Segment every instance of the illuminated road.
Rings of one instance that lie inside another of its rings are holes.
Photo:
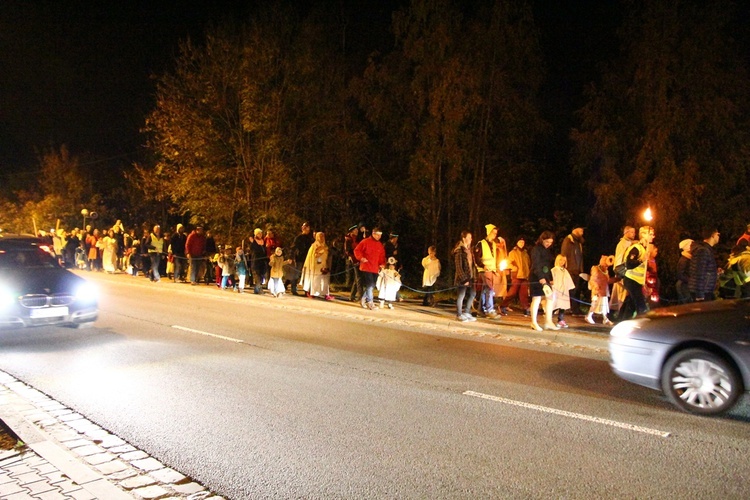
[[[277,299],[167,283],[152,285],[142,278],[97,275],[103,294],[100,319],[93,330],[54,328],[0,332],[0,369],[41,390],[172,467],[228,498],[438,498],[573,497],[748,498],[750,489],[745,477],[750,459],[750,425],[746,402],[733,417],[718,419],[697,418],[672,409],[657,393],[621,381],[611,374],[604,355],[597,352],[477,339],[431,328],[420,331],[401,321],[398,310],[367,312],[348,304],[334,304],[292,297]]]

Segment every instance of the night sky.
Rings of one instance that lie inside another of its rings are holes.
[[[130,0],[116,2],[3,0],[0,14],[0,180],[6,181],[21,172],[37,169],[37,151],[66,144],[74,154],[89,154],[94,157],[127,165],[140,157],[144,140],[138,132],[153,105],[154,81],[152,77],[169,69],[177,54],[179,41],[189,36],[199,40],[207,24],[229,19],[245,20],[253,9],[253,2],[234,2],[219,0],[185,2],[154,0],[150,1]],[[572,110],[580,106],[582,85],[596,78],[597,63],[614,55],[616,28],[620,21],[619,2],[612,0],[578,0],[567,2],[537,1],[534,6],[549,75],[543,97],[544,112],[559,131],[558,136],[563,143],[572,122]],[[351,43],[365,54],[371,50],[388,48],[393,38],[387,31],[391,11],[404,2],[376,0],[371,2],[335,2],[352,16]]]

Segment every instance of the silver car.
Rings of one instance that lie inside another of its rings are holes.
[[[61,325],[77,327],[91,326],[98,317],[98,294],[95,286],[84,279],[62,268],[47,246],[38,238],[19,236],[2,236],[0,240],[0,327],[23,327],[49,325]]]
[[[730,410],[750,385],[750,300],[743,299],[701,302],[653,310],[643,317],[621,322],[611,330],[609,345],[612,369],[619,376],[628,381],[661,391],[681,410],[702,415],[717,415]]]

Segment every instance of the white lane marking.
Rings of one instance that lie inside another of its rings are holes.
[[[666,438],[670,436],[671,433],[653,429],[634,425],[587,415],[570,412],[553,408],[546,407],[485,394],[472,391],[466,391],[462,394],[469,396],[490,400],[502,403],[539,411],[567,417],[611,426],[643,433]]]
[[[211,333],[185,327],[177,325],[172,325],[171,327],[176,329],[211,337],[236,343],[244,343],[244,341],[242,340]]]

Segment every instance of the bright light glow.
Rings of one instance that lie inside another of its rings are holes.
[[[501,271],[505,271],[507,269],[508,265],[508,263],[506,259],[503,259],[500,263],[500,269]]]
[[[610,332],[610,336],[615,337],[627,337],[631,335],[634,331],[641,329],[641,325],[650,321],[649,319],[645,318],[639,318],[637,319],[624,321],[617,324],[612,328]]]
[[[644,211],[643,218],[646,222],[650,222],[653,220],[653,216],[652,211],[650,207],[649,207]]]
[[[87,282],[80,285],[76,290],[75,294],[77,299],[81,301],[88,302],[96,302],[98,298],[99,294],[98,288],[92,283]]]
[[[15,294],[9,289],[5,287],[0,287],[0,309],[3,309],[7,307],[11,306],[15,303],[17,299],[17,295]]]

